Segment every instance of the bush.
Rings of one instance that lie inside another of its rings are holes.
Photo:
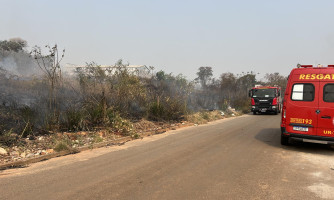
[[[66,122],[66,126],[69,131],[78,131],[85,130],[87,126],[85,118],[86,118],[86,113],[82,110],[70,109],[65,112]]]
[[[103,111],[102,106],[94,104],[90,104],[88,107],[87,111],[88,113],[88,119],[91,125],[98,125],[102,123],[103,121]]]
[[[243,113],[249,113],[250,111],[250,102],[249,98],[239,98],[235,100],[234,104],[236,109],[241,111]]]
[[[164,106],[156,102],[152,103],[149,109],[149,114],[151,119],[155,120],[164,119],[165,117],[164,118],[165,111]]]
[[[124,135],[131,135],[131,134],[133,131],[133,125],[130,121],[123,118],[116,112],[109,110],[107,115],[108,117],[109,122],[111,126],[114,131],[119,132]]]
[[[149,110],[149,118],[156,121],[163,120],[180,120],[185,115],[186,111],[186,105],[182,102],[176,98],[166,97],[164,98],[163,98],[159,101],[155,101],[150,105]]]
[[[210,119],[209,113],[206,111],[201,111],[203,112],[199,112],[201,113],[201,117],[205,120],[209,121]]]

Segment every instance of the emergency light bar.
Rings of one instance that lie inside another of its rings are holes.
[[[305,68],[310,68],[314,66],[312,65],[302,65],[298,64],[297,67],[298,68],[302,67]]]
[[[301,65],[299,64],[298,63],[297,68],[302,68],[300,67],[305,68],[311,68],[314,66],[312,65]],[[316,66],[318,67],[324,67],[324,66],[319,64],[319,65]],[[334,65],[328,65],[328,67],[334,67]]]

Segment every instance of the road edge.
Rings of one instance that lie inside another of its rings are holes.
[[[239,116],[229,117],[227,118],[216,120],[211,121],[205,124],[201,124],[199,125],[192,123],[187,123],[163,129],[153,131],[149,131],[137,134],[141,137],[137,138],[134,138],[130,136],[127,136],[119,138],[114,140],[110,140],[98,143],[93,144],[88,146],[79,147],[74,149],[66,150],[39,156],[38,157],[30,158],[26,160],[15,161],[3,164],[0,164],[0,171],[13,168],[23,168],[29,166],[29,164],[31,164],[47,160],[58,157],[64,156],[66,155],[79,153],[85,151],[108,146],[113,146],[117,145],[122,144],[129,141],[135,140],[154,135],[166,133],[167,131],[174,130],[178,130],[184,128],[195,126],[199,126],[208,125],[211,123],[220,121],[233,118],[237,118],[245,115],[241,115]]]

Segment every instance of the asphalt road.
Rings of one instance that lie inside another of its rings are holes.
[[[290,147],[284,147],[280,145],[279,115],[244,115],[244,116],[217,121],[203,126],[185,128],[129,142],[121,146],[97,149],[46,161],[34,164],[26,168],[6,170],[0,172],[0,199],[148,199],[272,199],[334,199],[334,151],[329,146],[314,144],[296,144]]]

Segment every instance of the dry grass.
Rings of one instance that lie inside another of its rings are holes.
[[[133,125],[134,129],[134,130],[138,131],[141,130],[148,130],[153,128],[157,128],[158,126],[154,123],[152,121],[148,121],[148,120],[143,119],[139,121],[134,123]]]
[[[221,111],[216,110],[214,111],[204,111],[198,112],[191,114],[190,114],[185,117],[187,121],[196,124],[204,124],[210,121],[212,121],[225,118],[226,117],[222,116]]]

